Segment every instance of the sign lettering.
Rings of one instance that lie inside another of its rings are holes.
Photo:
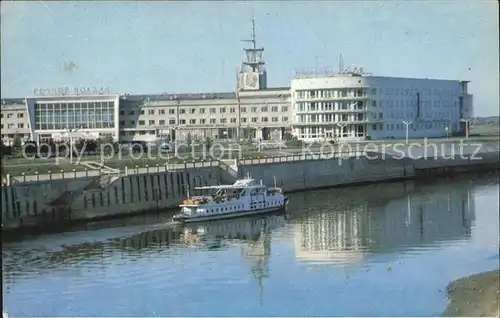
[[[77,95],[82,95],[103,94],[109,94],[110,92],[109,87],[105,86],[101,87],[73,87],[71,88],[67,86],[66,87],[50,88],[37,88],[33,89],[33,96],[54,96]]]

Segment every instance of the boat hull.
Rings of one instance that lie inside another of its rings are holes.
[[[178,221],[184,223],[188,223],[210,221],[215,220],[230,219],[248,216],[264,214],[268,213],[272,213],[280,211],[286,211],[286,205],[282,205],[284,206],[272,207],[263,209],[247,211],[226,213],[222,214],[218,214],[202,216],[187,216],[181,214],[174,216],[173,220]]]

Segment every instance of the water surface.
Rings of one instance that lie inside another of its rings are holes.
[[[4,309],[11,316],[314,316],[401,316],[440,315],[447,304],[445,286],[454,279],[498,267],[499,187],[497,178],[487,177],[477,180],[444,181],[419,186],[412,182],[388,184],[348,189],[334,189],[292,194],[288,214],[207,223],[202,226],[174,227],[169,221],[172,214],[166,213],[98,223],[64,233],[39,235],[3,244]]]

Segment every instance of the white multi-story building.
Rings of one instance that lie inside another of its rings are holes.
[[[246,57],[238,74],[237,88],[234,92],[188,94],[184,93],[173,94],[169,93],[142,95],[108,95],[105,89],[86,89],[78,88],[73,91],[67,87],[54,89],[34,89],[38,96],[24,98],[2,99],[1,111],[2,121],[1,128],[2,140],[8,144],[18,137],[22,140],[38,140],[42,138],[67,139],[71,135],[75,138],[86,138],[90,139],[108,137],[124,142],[141,141],[185,140],[224,139],[234,140],[249,139],[281,139],[291,126],[290,87],[267,88],[267,73],[262,56],[264,49],[256,47],[255,34],[252,35],[252,47],[245,49]]]
[[[467,93],[467,82],[454,81],[366,76],[360,72],[327,73],[320,77],[318,71],[313,74],[302,74],[291,81],[291,87],[268,88],[265,63],[262,57],[264,49],[256,47],[255,34],[252,35],[252,47],[245,49],[246,59],[242,64],[235,91],[219,93],[175,94],[168,93],[144,95],[110,94],[106,90],[78,88],[71,92],[70,88],[44,89],[35,89],[36,96],[25,98],[3,98],[1,108],[1,138],[6,143],[12,143],[15,138],[38,140],[42,138],[65,139],[71,135],[77,138],[96,138],[111,137],[115,140],[128,142],[135,141],[177,140],[223,139],[237,140],[246,139],[282,139],[287,131],[292,131],[297,138],[308,142],[333,139],[404,138],[406,134],[406,122],[408,126],[408,137],[438,137],[465,131],[462,119],[469,119],[472,115],[472,96]]]
[[[408,124],[408,138],[437,137],[463,132],[465,123],[461,120],[472,118],[472,96],[467,91],[467,82],[463,81],[407,78],[381,77],[368,75],[355,71],[347,71],[339,73],[327,73],[323,76],[306,72],[299,73],[291,84],[292,114],[292,125],[293,135],[299,139],[308,142],[330,139],[366,139],[405,138]]]

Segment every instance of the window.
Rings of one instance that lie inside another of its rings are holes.
[[[175,125],[176,124],[176,120],[174,119],[170,119],[169,121],[169,125]]]
[[[210,112],[211,114],[215,114],[216,113],[216,109],[214,108],[210,108]]]
[[[246,112],[246,107],[241,107],[241,112]]]
[[[225,113],[226,111],[226,109],[224,108],[220,108],[220,113]]]
[[[287,112],[288,111],[288,107],[286,106],[282,106],[282,112]]]
[[[257,121],[257,119],[258,118],[254,117],[250,120],[254,123],[258,122]]]
[[[226,118],[220,118],[220,123],[224,124],[228,121],[227,120]]]
[[[255,112],[253,113],[257,112],[257,107],[252,107],[251,110],[251,112]]]
[[[149,125],[155,125],[155,120],[149,120]]]
[[[175,109],[169,109],[169,114],[175,114]]]
[[[296,94],[296,99],[304,99],[305,97],[305,91],[297,91]]]
[[[383,119],[383,113],[379,113],[379,119]]]
[[[191,108],[190,110],[190,114],[194,114],[196,112],[196,108]]]
[[[185,119],[181,119],[180,122],[181,125],[185,125],[186,124],[186,120]]]
[[[377,89],[375,88],[374,88],[371,90],[371,94],[374,95],[378,94],[377,93]]]
[[[278,106],[272,106],[271,111],[274,112],[278,112]]]
[[[232,123],[236,123],[236,118],[231,118],[230,122]]]
[[[159,109],[159,114],[164,115],[165,115],[165,111],[166,110],[162,109],[160,111]]]
[[[206,122],[206,120],[204,119],[200,119],[200,124],[205,124]]]
[[[180,114],[185,114],[186,110],[184,109],[180,109]]]
[[[278,122],[279,118],[277,117],[272,117],[272,122]]]
[[[236,112],[236,108],[232,107],[231,109],[230,107],[230,113],[235,113]]]
[[[17,116],[17,118],[23,118],[23,113],[18,113]]]
[[[217,121],[213,118],[210,119],[210,124],[215,124],[216,122]]]
[[[152,109],[153,110],[148,110],[148,114],[150,115],[154,115],[155,113],[156,112]]]
[[[288,117],[282,117],[282,121],[285,122],[289,121],[288,120]]]
[[[159,120],[159,125],[163,125],[161,126],[165,125],[165,120]]]
[[[196,119],[190,119],[189,122],[189,124],[196,124]]]
[[[372,106],[376,107],[377,105],[376,100],[372,100]]]
[[[262,117],[262,122],[268,122],[268,118],[266,117]]]
[[[262,108],[261,106],[261,112],[268,112],[268,107],[267,106],[263,106]]]
[[[145,121],[143,120],[139,120],[138,124],[141,126],[144,126],[145,125]]]
[[[205,108],[200,108],[199,111],[200,114],[204,114],[205,112]]]
[[[377,130],[377,124],[373,124],[372,126],[372,130]]]
[[[244,123],[248,122],[247,121],[247,118],[241,118],[241,122]]]

